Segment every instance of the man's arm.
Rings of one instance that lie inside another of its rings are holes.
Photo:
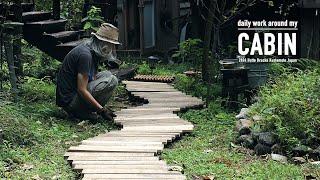
[[[78,92],[83,98],[85,100],[94,107],[95,107],[97,111],[99,111],[103,109],[103,108],[95,99],[87,89],[89,78],[87,74],[84,74],[78,73],[77,78],[77,88]]]

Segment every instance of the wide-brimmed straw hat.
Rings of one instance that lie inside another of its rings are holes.
[[[100,40],[108,42],[114,44],[118,45],[121,44],[118,39],[119,37],[119,29],[113,25],[108,23],[103,23],[99,29],[96,33],[91,33]]]

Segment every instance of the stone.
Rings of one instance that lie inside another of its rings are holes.
[[[175,165],[176,166],[169,166],[168,170],[171,171],[183,172],[183,167]]]
[[[258,122],[256,121],[261,121],[262,119],[263,118],[259,115],[255,115],[252,117],[253,121]]]
[[[276,139],[273,133],[267,132],[262,132],[264,133],[260,133],[258,139],[258,143],[260,143],[271,147],[272,146],[276,143]]]
[[[306,159],[305,159],[302,157],[293,157],[292,159],[295,164],[303,164],[307,162]]]
[[[287,163],[288,161],[287,157],[279,154],[271,154],[271,156],[272,160],[277,161],[283,163]]]
[[[238,144],[240,144],[244,147],[252,149],[252,147],[253,149],[255,144],[251,135],[241,135],[237,140]]]
[[[246,135],[251,133],[251,128],[253,124],[254,123],[250,120],[244,119],[240,119],[240,120],[236,122],[236,131],[238,131],[240,135]]]
[[[313,161],[315,162],[310,162],[310,164],[319,166],[320,165],[320,161]]]
[[[254,148],[255,154],[257,155],[261,155],[270,154],[271,152],[271,147],[258,143]]]
[[[244,119],[248,118],[248,114],[249,110],[248,108],[242,108],[240,112],[236,117],[238,119]]]
[[[282,150],[281,146],[278,144],[274,144],[271,148],[272,153],[279,154],[281,154]]]
[[[292,151],[293,155],[298,157],[305,156],[305,155],[310,153],[312,150],[312,149],[307,146],[303,145],[299,145],[301,146],[298,146],[292,149]]]
[[[319,147],[311,151],[309,155],[310,155],[309,158],[317,160],[320,160],[320,145]]]

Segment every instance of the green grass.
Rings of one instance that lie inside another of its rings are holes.
[[[0,145],[0,178],[17,179],[37,179],[37,177],[44,179],[74,179],[78,176],[71,168],[63,156],[66,151],[71,145],[75,145],[80,141],[94,136],[107,130],[113,129],[114,126],[105,122],[87,122],[82,125],[78,125],[79,122],[70,120],[63,113],[55,104],[55,85],[49,82],[28,78],[27,82],[25,82],[19,95],[17,103],[11,102],[9,98],[2,96],[0,103],[0,126],[4,133],[4,143]],[[119,87],[115,94],[119,95],[123,93],[123,87]],[[122,105],[114,101],[110,104],[114,106],[120,106]]]
[[[188,179],[192,179],[197,176],[202,177],[211,175],[217,179],[300,179],[304,179],[305,175],[311,175],[320,178],[320,169],[316,167],[312,167],[307,165],[302,166],[298,166],[291,164],[284,164],[260,157],[254,156],[249,154],[248,151],[240,147],[236,147],[231,145],[235,138],[234,126],[235,122],[233,113],[228,113],[221,109],[214,109],[214,107],[220,106],[216,104],[211,107],[201,110],[190,110],[186,113],[181,115],[183,118],[195,124],[195,129],[193,132],[163,151],[162,158],[170,164],[180,165],[180,166],[184,167],[184,173],[187,175]]]

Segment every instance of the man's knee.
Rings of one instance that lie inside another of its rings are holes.
[[[116,76],[112,75],[111,76],[111,85],[112,89],[116,88],[118,84],[118,78]]]

